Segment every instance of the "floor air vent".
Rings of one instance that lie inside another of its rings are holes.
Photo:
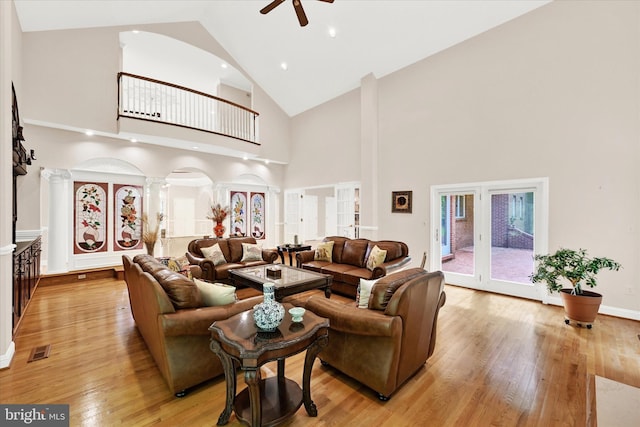
[[[51,346],[50,344],[46,344],[48,345],[39,346],[32,349],[28,362],[31,362],[47,358],[48,357],[50,352]]]

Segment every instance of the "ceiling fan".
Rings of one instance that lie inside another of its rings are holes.
[[[305,13],[300,0],[292,0],[293,5],[299,21],[300,26],[305,26],[309,23]],[[286,0],[275,0],[260,10],[260,14],[266,14],[285,1]],[[334,0],[317,0],[333,4]]]

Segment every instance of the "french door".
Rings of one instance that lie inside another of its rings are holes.
[[[537,300],[542,300],[544,293],[540,285],[534,285],[529,278],[534,266],[533,254],[547,252],[547,179],[541,179],[435,186],[431,189],[433,236],[431,243],[431,269],[444,271],[447,283]]]

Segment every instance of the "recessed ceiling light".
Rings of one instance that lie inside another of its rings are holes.
[[[244,161],[248,160],[248,156],[246,155],[245,155],[243,156],[243,160],[246,160]]]
[[[192,149],[197,150],[200,148],[197,146],[192,146]]]
[[[335,28],[331,27],[328,29],[328,33],[331,38],[335,38],[337,33]]]
[[[133,30],[133,32],[132,30],[133,34],[139,34],[140,31],[138,30]]]
[[[281,68],[286,71],[288,68],[288,64],[286,62],[282,62],[280,65]]]
[[[223,64],[222,62],[221,67],[225,69],[228,68],[228,64],[224,63]]]
[[[129,142],[136,143],[137,141],[137,139],[133,138],[129,140],[131,141]]]
[[[86,130],[85,133],[85,135],[90,136],[94,135],[94,132],[90,130]]]
[[[269,164],[269,160],[268,159],[264,159],[266,160],[264,161],[267,166]]]

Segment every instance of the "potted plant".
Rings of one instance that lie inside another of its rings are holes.
[[[583,322],[590,329],[599,309],[602,299],[602,295],[595,292],[584,290],[583,285],[593,288],[597,285],[596,276],[600,270],[606,269],[616,271],[621,268],[621,264],[609,258],[588,257],[586,249],[575,250],[562,248],[552,254],[542,255],[536,254],[533,259],[539,263],[530,277],[533,283],[546,282],[549,293],[559,292],[563,300],[565,311],[565,323],[569,324],[572,319],[580,326]],[[565,279],[571,284],[571,288],[564,288],[561,279]]]

